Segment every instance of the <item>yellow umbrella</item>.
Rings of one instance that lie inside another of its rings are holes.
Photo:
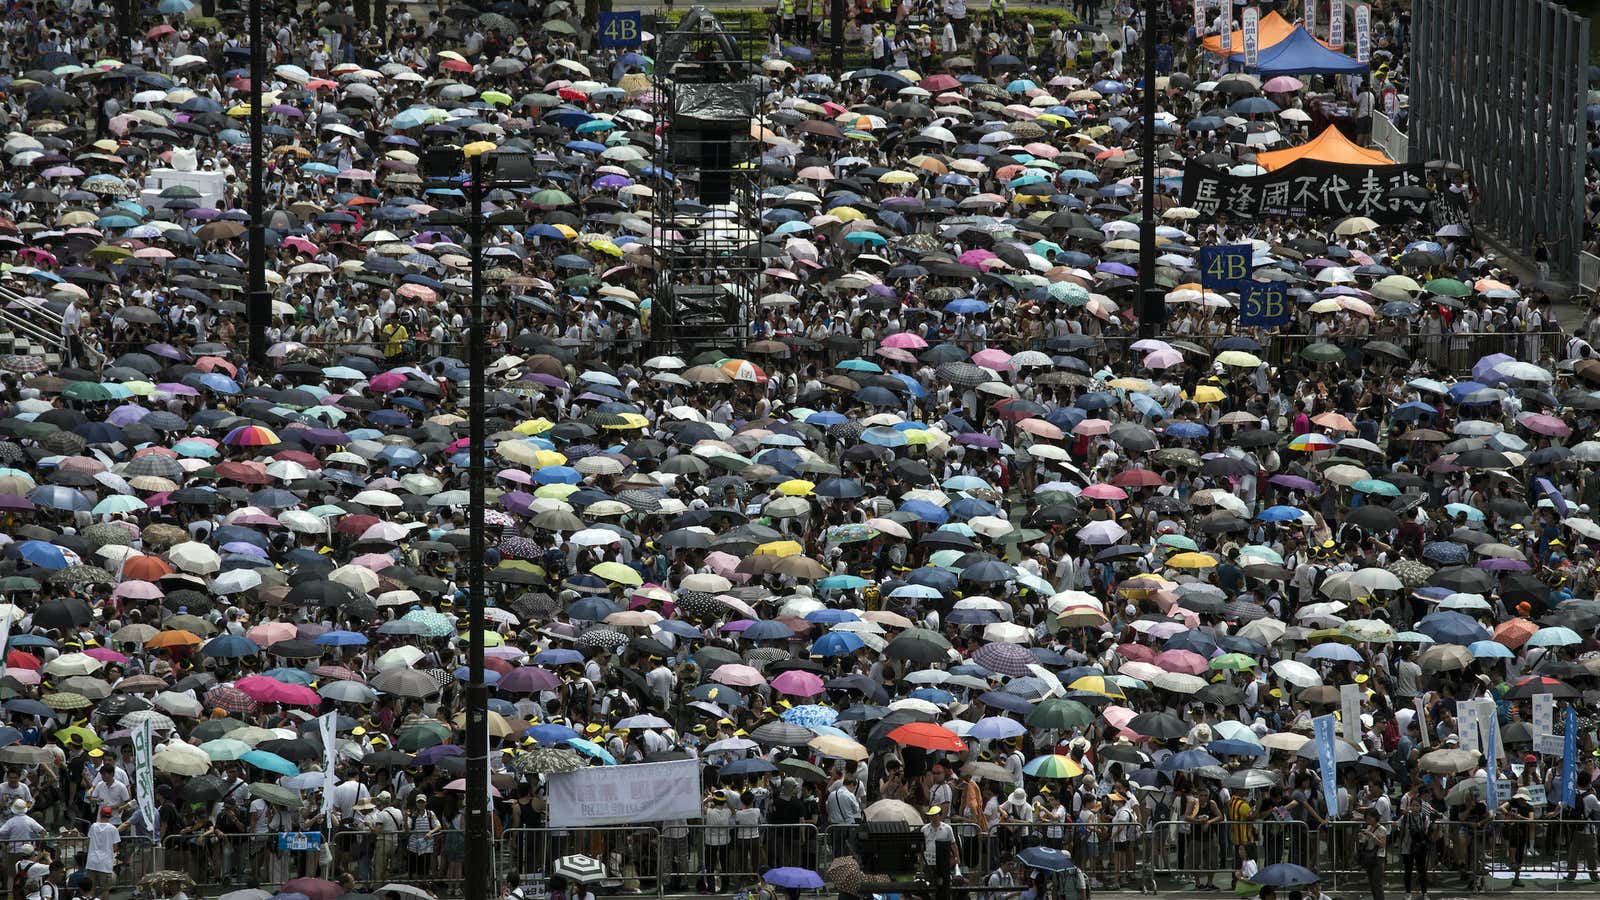
[[[878,178],[878,182],[882,184],[889,184],[894,185],[915,183],[917,180],[917,176],[911,173],[900,170],[892,170],[885,173]]]
[[[589,572],[614,583],[636,586],[642,585],[643,581],[641,575],[631,567],[617,561],[607,561],[594,566]]]
[[[762,544],[755,548],[754,555],[767,555],[783,557],[798,555],[804,552],[801,544],[792,540],[782,540]]]
[[[535,497],[559,500],[564,500],[581,489],[576,485],[566,484],[549,484],[538,487],[534,492]]]
[[[533,455],[534,464],[541,468],[549,466],[558,466],[565,465],[568,460],[566,456],[558,451],[543,449],[536,449]]]
[[[777,490],[781,495],[794,497],[811,495],[815,488],[815,483],[802,479],[791,479],[778,485]]]
[[[1104,676],[1085,676],[1077,679],[1068,686],[1069,690],[1095,694],[1114,699],[1125,699],[1125,695],[1120,687],[1114,682]]]
[[[1225,393],[1219,388],[1213,385],[1197,385],[1191,398],[1194,402],[1203,403],[1220,402],[1225,399]]]
[[[830,210],[829,214],[843,222],[858,221],[863,220],[867,217],[861,211],[849,206],[841,206]]]
[[[1107,386],[1115,389],[1142,392],[1148,391],[1152,386],[1147,380],[1130,377],[1118,377],[1107,382]]]
[[[497,145],[490,141],[477,141],[466,144],[462,149],[464,156],[469,158],[495,150]]]
[[[503,637],[495,632],[486,630],[482,632],[483,644],[486,647],[495,647],[502,646],[505,642]],[[464,631],[459,637],[464,644],[470,641],[470,634]]]
[[[1234,350],[1218,353],[1214,360],[1222,365],[1245,368],[1255,368],[1261,364],[1260,358],[1247,352]]]
[[[1188,568],[1195,569],[1216,567],[1217,563],[1215,559],[1206,554],[1197,552],[1181,552],[1168,558],[1165,564],[1170,567],[1177,568]]]
[[[544,417],[540,417],[522,422],[513,429],[517,433],[529,436],[536,436],[552,429],[555,425]]]

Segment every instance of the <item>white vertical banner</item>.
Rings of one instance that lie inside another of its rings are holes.
[[[1540,738],[1554,734],[1553,727],[1554,704],[1553,695],[1548,693],[1542,693],[1532,696],[1532,721],[1536,746]]]
[[[1330,0],[1328,30],[1328,43],[1336,50],[1343,52],[1343,47],[1345,40],[1345,22],[1344,18],[1345,0]]]
[[[1430,734],[1431,730],[1427,721],[1425,705],[1423,698],[1418,697],[1414,699],[1415,719],[1419,732],[1421,747],[1425,749],[1430,747],[1431,743]]]
[[[6,669],[6,660],[8,652],[9,636],[12,625],[12,611],[16,608],[11,604],[0,605],[0,629],[0,677],[4,677]]]
[[[1231,0],[1223,0],[1221,8],[1219,35],[1221,55],[1225,57],[1230,55],[1232,51],[1232,35],[1233,23],[1231,9]]]
[[[324,763],[321,810],[329,829],[333,827],[332,819],[334,808],[333,794],[337,783],[336,771],[337,751],[337,712],[330,712],[318,718],[319,731],[324,747]]]
[[[1494,700],[1487,698],[1481,698],[1477,701],[1480,729],[1484,745],[1484,753],[1486,757],[1505,758],[1503,741],[1498,724],[1498,706]]]
[[[1308,33],[1315,37],[1317,36],[1317,0],[1305,0],[1304,9],[1304,21],[1303,26]]]
[[[1361,746],[1362,725],[1360,715],[1362,697],[1359,685],[1348,683],[1340,686],[1341,713],[1341,729],[1346,740],[1357,747]]]
[[[1259,62],[1259,32],[1260,10],[1255,6],[1248,6],[1243,10],[1242,35],[1244,62],[1247,69],[1256,67]]]
[[[1354,7],[1355,36],[1356,40],[1356,58],[1359,62],[1368,63],[1371,57],[1371,12],[1370,5],[1361,2]]]
[[[1479,750],[1481,746],[1479,721],[1471,701],[1463,701],[1457,700],[1456,705],[1457,731],[1459,747],[1466,750]]]
[[[132,737],[135,760],[136,802],[150,834],[159,834],[155,796],[153,758],[153,724],[147,719],[139,723],[133,730]]]
[[[1193,26],[1196,37],[1197,42],[1205,35],[1206,29],[1206,0],[1194,0],[1193,5]]]

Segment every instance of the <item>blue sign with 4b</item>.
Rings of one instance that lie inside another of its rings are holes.
[[[642,28],[641,13],[637,11],[623,12],[600,13],[598,22],[600,38],[599,46],[606,48],[641,46],[642,41]]]
[[[1277,282],[1249,282],[1240,293],[1239,322],[1240,326],[1265,327],[1279,327],[1287,323],[1290,316],[1289,296],[1284,284]]]
[[[1227,245],[1199,249],[1196,259],[1201,277],[1201,284],[1204,289],[1225,292],[1244,290],[1251,277],[1253,253],[1251,245]]]

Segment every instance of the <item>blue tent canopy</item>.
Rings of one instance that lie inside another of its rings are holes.
[[[1262,76],[1324,74],[1354,74],[1367,71],[1370,66],[1330,49],[1318,41],[1301,26],[1296,26],[1292,32],[1280,42],[1260,51],[1257,66],[1246,70]],[[1243,65],[1245,57],[1241,53],[1231,56],[1231,62]]]

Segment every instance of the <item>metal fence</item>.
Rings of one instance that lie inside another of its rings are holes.
[[[1530,248],[1538,232],[1547,236],[1556,272],[1575,274],[1583,236],[1586,91],[1590,40],[1589,21],[1551,0],[1416,0],[1412,5],[1410,120],[1412,160],[1450,160],[1464,165],[1473,175],[1483,196],[1479,211],[1493,231],[1520,248]]]

